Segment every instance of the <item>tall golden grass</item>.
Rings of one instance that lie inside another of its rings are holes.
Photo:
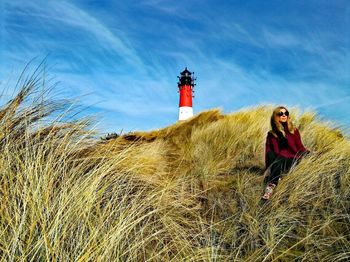
[[[291,116],[301,133],[303,143],[312,153],[291,170],[282,180],[268,203],[261,203],[260,199],[263,191],[264,157],[264,145],[273,105],[253,107],[226,115],[217,110],[203,112],[188,120],[152,132],[135,132],[107,140],[98,140],[87,119],[64,121],[70,113],[65,111],[65,104],[57,104],[42,99],[40,75],[36,74],[24,80],[19,94],[2,107],[0,113],[0,254],[3,261],[241,261],[345,261],[350,259],[350,141],[344,130],[320,119],[312,112],[302,112],[297,108],[290,108]]]

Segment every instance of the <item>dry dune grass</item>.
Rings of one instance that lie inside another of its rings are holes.
[[[296,108],[290,108],[295,123],[301,132],[304,145],[313,152],[284,177],[269,203],[262,204],[260,200],[263,184],[264,160],[264,146],[272,106],[262,106],[246,109],[226,115],[217,110],[203,112],[189,120],[161,129],[148,132],[136,132],[105,141],[93,139],[88,120],[61,123],[57,121],[44,121],[47,116],[62,109],[59,105],[41,101],[37,92],[41,84],[36,75],[23,82],[22,92],[0,110],[0,168],[1,172],[0,185],[1,206],[0,211],[0,255],[3,261],[45,261],[225,261],[347,261],[350,257],[350,188],[350,142],[342,130],[320,120],[311,112],[301,112]]]

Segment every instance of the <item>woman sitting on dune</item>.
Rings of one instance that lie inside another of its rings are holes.
[[[294,127],[289,115],[288,111],[284,106],[279,106],[273,110],[271,118],[271,129],[267,135],[265,153],[265,161],[266,169],[269,169],[267,180],[267,185],[264,194],[262,198],[266,200],[269,199],[273,191],[277,184],[282,173],[287,173],[293,165],[298,163],[302,157],[311,152],[303,146],[298,129]]]

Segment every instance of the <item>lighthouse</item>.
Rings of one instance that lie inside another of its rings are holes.
[[[194,73],[189,72],[187,68],[187,66],[184,71],[180,73],[178,85],[180,95],[179,106],[179,120],[185,120],[193,116],[192,100],[193,94],[193,89],[195,85],[194,80],[195,82]]]

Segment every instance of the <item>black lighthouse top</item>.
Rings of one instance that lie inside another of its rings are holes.
[[[189,85],[193,87],[195,84],[194,85],[195,78],[192,76],[194,76],[194,72],[191,73],[186,67],[184,71],[180,73],[181,75],[182,76],[178,76],[179,80],[178,85],[178,87],[185,85]]]

